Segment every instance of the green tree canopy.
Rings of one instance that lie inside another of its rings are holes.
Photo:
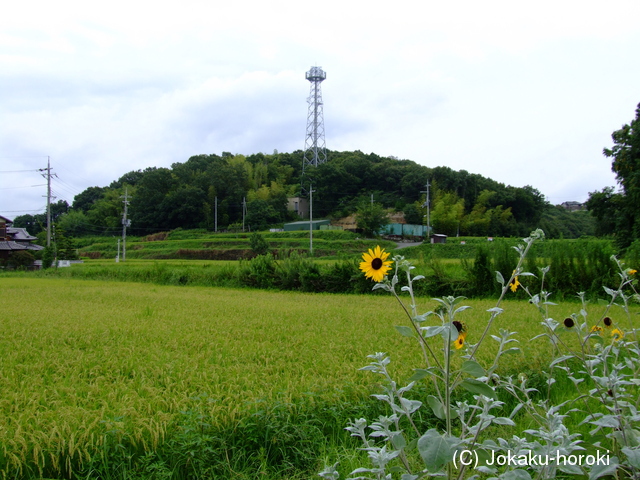
[[[619,207],[623,210],[622,215],[618,214],[619,223],[618,227],[624,232],[630,232],[626,238],[620,239],[625,247],[635,239],[640,238],[640,192],[640,103],[636,110],[636,117],[629,124],[625,124],[622,128],[612,132],[613,148],[603,148],[603,154],[607,157],[612,159],[612,170],[616,175],[616,179],[622,187],[624,194],[624,200]]]
[[[388,214],[382,205],[378,203],[369,203],[363,202],[357,207],[356,216],[357,227],[362,230],[364,235],[367,237],[372,237],[379,234],[382,228],[389,223]]]

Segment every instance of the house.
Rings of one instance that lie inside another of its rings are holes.
[[[560,206],[571,212],[583,210],[587,209],[585,205],[579,202],[575,201],[564,201]]]
[[[6,217],[0,216],[0,261],[7,261],[12,252],[21,250],[36,251],[42,250],[44,247],[32,243],[37,237],[32,236],[23,228],[15,228],[10,226],[13,222]]]
[[[287,209],[294,212],[301,218],[309,218],[309,199],[302,197],[288,197],[288,204]]]

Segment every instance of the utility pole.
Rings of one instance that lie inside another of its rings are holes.
[[[214,231],[217,232],[217,223],[218,219],[217,206],[217,195],[214,200]]]
[[[245,232],[245,224],[246,206],[246,197],[243,197],[242,212],[243,217],[242,224],[242,231]]]
[[[310,196],[310,218],[309,216],[310,222],[310,253],[312,256],[313,252],[313,213],[312,215],[313,207],[313,194],[315,190],[314,191],[311,184],[310,186],[309,194]]]
[[[126,231],[127,227],[131,225],[131,221],[127,219],[127,212],[129,203],[128,198],[128,190],[129,189],[125,188],[125,195],[120,197],[125,199],[123,201],[124,205],[124,209],[122,223],[123,227],[122,240],[122,261],[124,262],[126,259]]]
[[[47,227],[47,247],[51,247],[51,202],[52,198],[51,191],[51,176],[52,178],[50,163],[50,157],[48,156],[47,168],[39,169],[40,172],[47,172],[40,175],[47,179],[47,196],[46,194],[47,202],[47,211],[46,215]]]
[[[428,180],[426,186],[427,190],[426,191],[422,191],[419,193],[426,193],[426,200],[422,207],[426,206],[427,210],[427,239],[430,244],[431,227],[430,229],[430,194],[429,190],[430,188],[430,184]]]

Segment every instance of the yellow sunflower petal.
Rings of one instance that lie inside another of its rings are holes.
[[[363,260],[360,264],[359,268],[364,273],[366,278],[370,278],[374,281],[378,282],[382,282],[385,276],[391,268],[392,261],[386,261],[386,260],[390,254],[379,247],[381,246],[376,246],[374,250],[370,249],[362,255]]]

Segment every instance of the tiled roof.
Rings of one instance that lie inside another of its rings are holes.
[[[31,235],[27,232],[25,228],[21,228],[7,227],[7,234],[13,236],[11,237],[15,240],[32,241],[37,239],[37,237]]]
[[[28,246],[23,244],[18,243],[13,241],[0,241],[0,251],[26,250],[28,249]]]

